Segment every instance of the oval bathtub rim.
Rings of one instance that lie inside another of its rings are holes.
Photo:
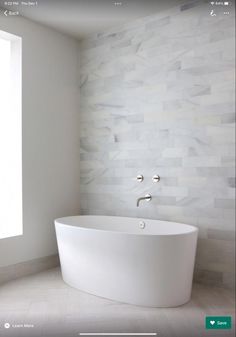
[[[143,236],[148,237],[157,237],[159,236],[163,238],[164,237],[176,237],[186,235],[190,235],[196,233],[198,236],[199,228],[195,226],[182,223],[175,222],[156,219],[141,218],[127,217],[114,216],[98,215],[75,215],[73,216],[67,216],[55,219],[54,222],[55,228],[57,224],[58,225],[66,226],[79,229],[86,231],[94,231],[103,233],[107,233],[117,235],[119,234],[124,235],[138,236],[143,237]],[[140,229],[140,233],[131,233],[123,231],[115,231],[111,230],[94,228],[84,227],[77,225],[73,225],[61,222],[61,221],[69,218],[73,218],[76,217],[108,217],[126,219],[137,219],[137,221],[146,221],[150,220],[155,221],[169,222],[174,224],[187,226],[192,228],[192,230],[188,232],[183,232],[171,234],[151,234],[143,233],[143,229]]]

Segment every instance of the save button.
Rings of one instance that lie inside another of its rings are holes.
[[[208,329],[231,329],[231,316],[206,316],[205,323],[205,328]]]

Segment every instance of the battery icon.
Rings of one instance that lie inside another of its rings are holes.
[[[229,2],[224,2],[224,5],[229,5]]]

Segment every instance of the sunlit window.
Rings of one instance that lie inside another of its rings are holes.
[[[1,31],[0,32],[0,239],[23,234],[22,207],[22,124],[21,101],[21,38],[17,36]]]

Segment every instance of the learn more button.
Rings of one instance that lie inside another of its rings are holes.
[[[231,329],[231,316],[206,316],[205,323],[205,328],[208,329]]]

